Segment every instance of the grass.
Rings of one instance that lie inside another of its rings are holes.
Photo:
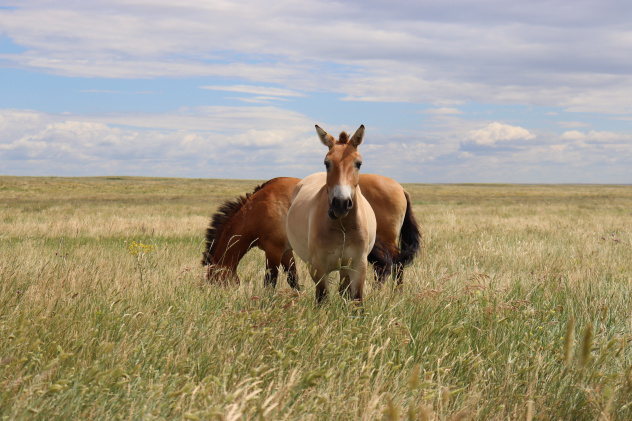
[[[128,178],[46,178],[0,177],[0,418],[5,419],[483,419],[632,419],[632,302],[632,186],[407,185],[424,237],[424,250],[407,271],[403,289],[375,288],[369,278],[363,311],[355,311],[335,293],[321,309],[314,304],[314,287],[303,266],[299,266],[303,293],[293,292],[282,279],[274,292],[263,288],[264,256],[258,249],[248,254],[239,267],[242,285],[222,288],[205,284],[200,263],[204,231],[210,215],[221,201],[252,190],[258,182],[242,181]]]

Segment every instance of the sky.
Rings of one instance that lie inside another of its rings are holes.
[[[296,0],[259,1],[245,0],[0,0],[0,175],[65,176],[124,175],[199,178],[231,178],[263,180],[279,176],[303,177],[322,170],[326,152],[313,127],[317,124],[336,137],[343,129],[351,134],[363,123],[367,129],[361,148],[364,172],[386,175],[402,182],[441,183],[595,183],[632,184],[632,3],[628,0],[543,0],[519,1],[481,0],[356,0],[334,1]]]

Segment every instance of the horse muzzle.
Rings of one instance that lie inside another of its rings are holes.
[[[328,211],[328,215],[331,220],[338,220],[347,216],[350,211],[353,207],[353,199],[347,198],[342,199],[334,197],[331,202]]]

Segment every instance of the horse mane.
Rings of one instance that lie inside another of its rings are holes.
[[[348,134],[344,131],[342,131],[339,136],[339,141],[338,139],[337,143],[344,144],[348,143],[349,139]]]
[[[248,193],[244,196],[240,196],[235,199],[225,201],[211,218],[210,224],[206,230],[205,241],[205,250],[203,253],[202,266],[213,264],[213,256],[215,253],[220,239],[225,229],[229,222],[241,209],[250,199],[253,195],[263,188],[268,182],[268,181],[254,188],[253,193]]]

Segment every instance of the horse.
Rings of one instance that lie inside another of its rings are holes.
[[[264,251],[266,260],[265,286],[276,287],[280,266],[286,271],[289,286],[299,290],[298,279],[291,255],[283,254],[287,239],[285,222],[294,187],[301,179],[289,177],[277,177],[255,188],[253,192],[223,203],[211,219],[206,235],[202,264],[206,269],[206,278],[223,284],[230,279],[239,282],[237,267],[242,258],[251,248],[256,247]],[[373,265],[376,280],[381,284],[392,271],[398,286],[402,284],[404,267],[411,262],[420,248],[421,240],[420,231],[413,212],[410,196],[396,180],[376,174],[360,174],[359,183],[362,193],[369,202],[375,213],[377,221],[377,236],[382,239],[385,247],[373,249],[367,258]]]
[[[326,173],[315,173],[301,180],[294,189],[291,204],[287,214],[286,224],[287,240],[286,252],[291,250],[302,260],[308,264],[310,274],[316,286],[316,300],[320,303],[327,297],[329,274],[334,271],[340,271],[340,285],[339,290],[342,295],[355,301],[362,302],[364,285],[367,269],[367,258],[376,241],[377,224],[375,214],[369,203],[363,196],[359,187],[359,173],[363,160],[357,148],[363,143],[365,129],[362,124],[350,139],[344,131],[337,140],[317,125],[316,130],[321,141],[329,150],[324,160]]]
[[[286,243],[285,221],[287,212],[291,202],[291,192],[300,179],[288,177],[279,177],[268,181],[254,189],[253,193],[224,203],[213,216],[206,232],[206,248],[203,254],[202,263],[206,268],[206,279],[219,283],[225,283],[232,279],[239,283],[239,278],[236,271],[239,262],[254,245],[264,251],[266,259],[266,272],[264,284],[275,286],[280,265],[287,271],[288,283],[293,289],[299,289],[298,279],[292,253],[284,251]]]
[[[411,263],[421,247],[421,232],[413,212],[410,195],[401,185],[391,178],[374,174],[361,174],[359,184],[363,195],[369,202],[375,213],[377,221],[377,229],[378,247],[374,247],[368,257],[368,261],[373,264],[376,279],[381,285],[387,276],[394,270],[394,278],[398,287],[402,285],[404,268]]]

